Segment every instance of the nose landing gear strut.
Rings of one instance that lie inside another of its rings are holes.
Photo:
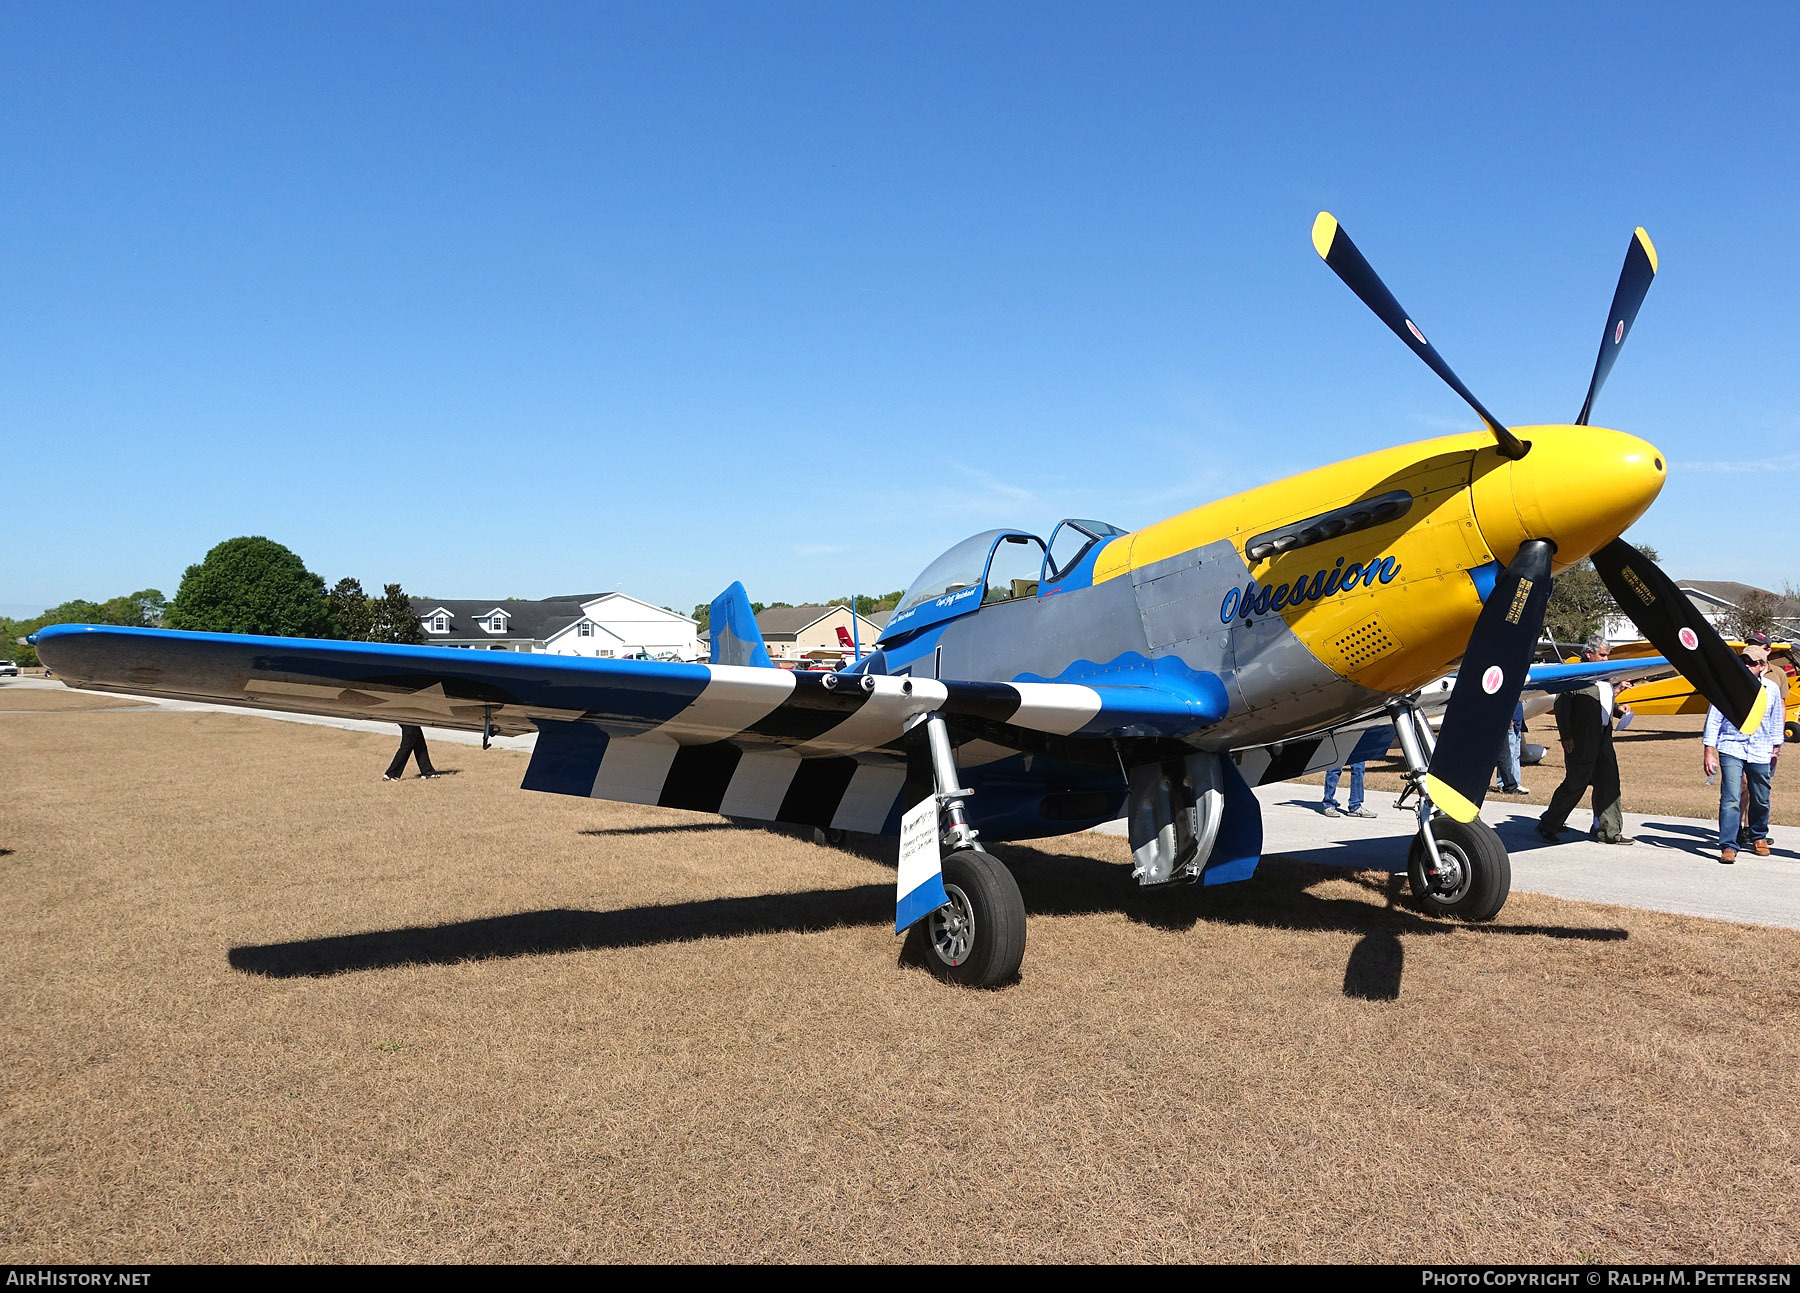
[[[1406,785],[1395,805],[1400,808],[1413,798],[1420,825],[1408,853],[1408,874],[1414,897],[1428,913],[1475,921],[1491,920],[1499,913],[1510,892],[1510,862],[1507,850],[1492,827],[1478,818],[1463,824],[1436,812],[1424,784],[1435,742],[1430,726],[1412,699],[1396,699],[1387,704],[1406,763]]]

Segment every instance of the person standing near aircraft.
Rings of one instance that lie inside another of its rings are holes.
[[[1585,790],[1592,789],[1591,807],[1595,817],[1592,837],[1605,844],[1635,845],[1635,839],[1623,833],[1620,784],[1617,761],[1612,741],[1614,720],[1630,714],[1629,708],[1615,704],[1613,685],[1601,679],[1585,687],[1560,694],[1555,703],[1554,712],[1565,757],[1565,776],[1536,827],[1541,838],[1556,844],[1570,812],[1578,805]],[[1610,644],[1598,633],[1588,640],[1581,655],[1584,662],[1603,662],[1610,656]]]
[[[430,779],[439,775],[432,765],[422,728],[414,724],[400,724],[402,738],[398,749],[382,779],[386,782],[401,779],[410,757],[416,756],[420,778]]]
[[[1500,756],[1497,772],[1499,783],[1498,789],[1500,793],[1512,795],[1524,795],[1530,793],[1522,784],[1521,760],[1522,756],[1522,738],[1526,730],[1523,703],[1515,704],[1513,715]]]
[[[1749,775],[1747,770],[1741,780],[1739,800],[1739,821],[1738,850],[1752,848],[1757,837],[1751,832],[1752,793]],[[1760,675],[1762,680],[1774,684],[1784,710],[1787,702],[1787,681],[1785,672],[1771,654]],[[1771,649],[1771,641],[1766,634],[1753,632],[1745,635],[1745,645]],[[1771,779],[1774,772],[1771,764]]]
[[[1763,676],[1768,660],[1768,648],[1748,643],[1739,654],[1741,660],[1771,696],[1761,722],[1751,734],[1743,733],[1715,707],[1709,707],[1703,738],[1703,769],[1708,777],[1719,775],[1721,789],[1719,843],[1721,865],[1735,863],[1742,828],[1741,783],[1747,778],[1750,792],[1749,833],[1752,848],[1758,856],[1769,856],[1770,782],[1784,737],[1779,685]]]
[[[1345,816],[1368,819],[1376,817],[1374,812],[1364,807],[1365,789],[1365,765],[1362,761],[1347,765],[1351,775],[1348,809],[1340,809],[1336,801],[1336,794],[1343,768],[1335,767],[1325,773],[1323,809],[1323,815],[1335,818]]]

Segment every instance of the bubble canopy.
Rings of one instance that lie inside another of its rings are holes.
[[[888,620],[882,640],[892,640],[902,634],[974,610],[982,604],[1036,593],[1036,573],[1042,566],[1045,545],[1038,536],[1019,530],[995,529],[971,536],[940,555],[914,580]],[[989,589],[989,571],[999,549],[1008,549],[1001,563],[1009,570],[1028,561],[1034,577],[1028,580],[1011,579],[993,589]],[[1017,587],[1029,583],[1029,591]]]

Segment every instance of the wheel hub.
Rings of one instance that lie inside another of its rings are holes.
[[[976,930],[972,904],[966,893],[955,884],[945,884],[948,902],[927,917],[927,930],[933,953],[945,966],[956,967],[966,961],[973,947]]]
[[[1435,874],[1428,877],[1433,894],[1442,900],[1451,901],[1461,896],[1468,886],[1470,878],[1470,870],[1468,860],[1459,847],[1439,838],[1437,842],[1440,868]]]

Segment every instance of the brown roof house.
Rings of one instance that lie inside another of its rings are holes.
[[[851,610],[844,606],[807,605],[791,607],[770,607],[755,617],[771,656],[777,659],[812,659],[834,663],[851,658],[852,652],[838,637],[839,628],[854,639],[860,634],[860,646],[865,655],[872,651],[881,630],[877,620],[863,615],[855,616],[856,626],[853,634]]]

